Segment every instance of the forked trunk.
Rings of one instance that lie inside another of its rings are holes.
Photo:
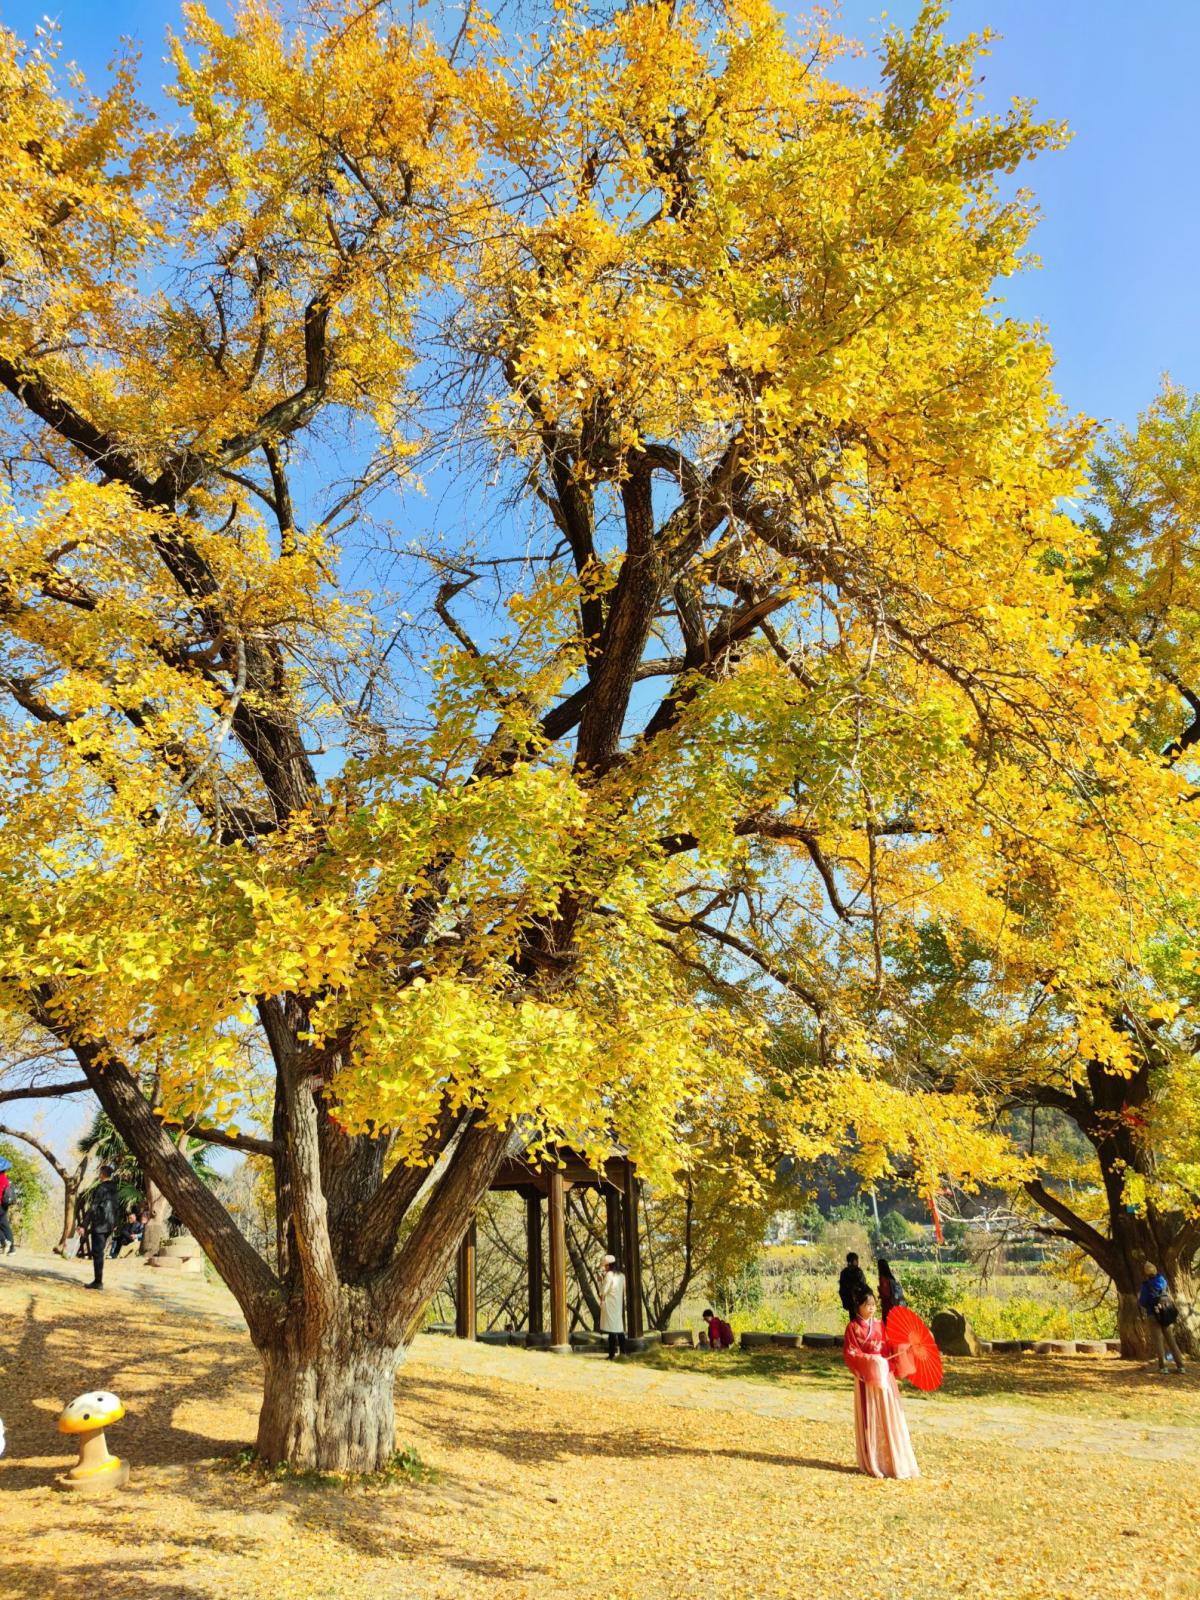
[[[340,1314],[329,1327],[309,1339],[290,1329],[279,1342],[260,1350],[266,1371],[256,1448],[263,1463],[334,1472],[375,1472],[387,1467],[395,1452],[394,1380],[403,1347],[381,1341],[359,1320]]]

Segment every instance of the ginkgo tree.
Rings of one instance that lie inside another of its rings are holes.
[[[885,983],[885,940],[948,896],[980,897],[1013,866],[1008,844],[1110,886],[1113,830],[1150,851],[1172,774],[1120,743],[1146,685],[1139,658],[1088,643],[1070,573],[1092,545],[1060,508],[1080,480],[1086,432],[1061,413],[1043,340],[999,311],[994,284],[1020,266],[1033,209],[1000,180],[1062,136],[1021,104],[995,118],[976,103],[977,42],[948,43],[938,5],[884,41],[877,92],[838,81],[839,44],[820,17],[795,32],[758,0],[707,13],[643,2],[601,15],[559,4],[543,32],[511,40],[471,11],[454,29],[353,0],[317,0],[297,26],[250,4],[227,27],[192,5],[172,46],[171,123],[140,107],[131,62],[99,98],[58,65],[52,40],[0,50],[0,127],[9,198],[0,226],[4,497],[0,504],[3,1000],[67,1049],[141,1166],[184,1218],[241,1304],[266,1373],[257,1449],[269,1461],[369,1471],[392,1453],[395,1367],[506,1150],[626,1150],[663,1185],[706,1120],[802,1157],[852,1142],[865,1166],[994,1177],[1008,1158],[980,1125],[980,1097],[896,1073],[862,1006]],[[262,1155],[274,1171],[278,1257],[264,1261],[178,1151],[179,1129]],[[799,1076],[770,1051],[768,1028],[719,996],[751,975],[810,1022],[812,1056]],[[479,465],[453,532],[403,489],[462,460]],[[1077,838],[1064,790],[1100,765],[1105,825]]]

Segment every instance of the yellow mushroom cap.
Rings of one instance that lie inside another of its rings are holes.
[[[125,1416],[125,1408],[116,1395],[108,1391],[91,1391],[70,1402],[63,1410],[58,1421],[58,1430],[63,1433],[81,1433],[104,1427]]]

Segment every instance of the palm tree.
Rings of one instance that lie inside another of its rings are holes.
[[[147,1231],[151,1239],[143,1238],[143,1253],[147,1253],[161,1236],[170,1208],[165,1196],[146,1177],[136,1158],[125,1143],[102,1108],[97,1107],[89,1127],[77,1143],[83,1157],[94,1157],[98,1166],[112,1166],[122,1204],[128,1209],[149,1211]],[[197,1174],[206,1184],[212,1185],[220,1175],[212,1168],[210,1147],[181,1133],[178,1144]],[[78,1213],[86,1217],[92,1195],[100,1180],[98,1175],[78,1197]],[[157,1225],[151,1233],[151,1224]]]

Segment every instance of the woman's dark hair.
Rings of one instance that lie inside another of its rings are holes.
[[[892,1280],[893,1276],[890,1266],[886,1260],[880,1258],[877,1262],[878,1271],[881,1278]]]

